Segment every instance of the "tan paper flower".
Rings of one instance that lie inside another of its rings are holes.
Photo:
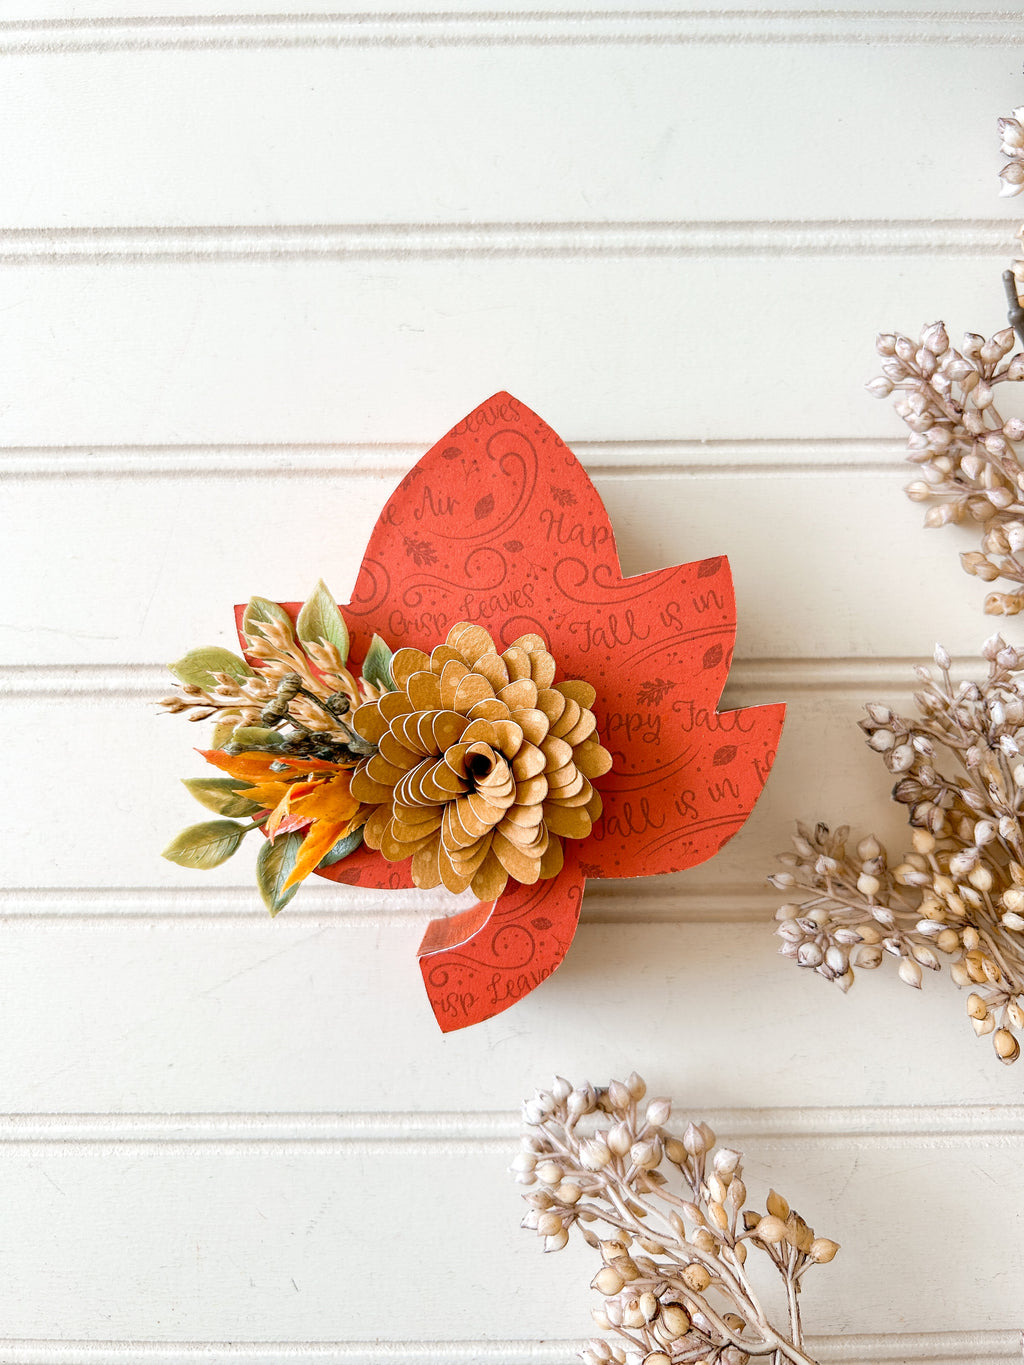
[[[612,758],[595,737],[594,688],[582,680],[555,683],[556,664],[539,634],[521,636],[501,654],[484,627],[463,621],[452,627],[445,643],[428,654],[407,647],[394,655],[391,668],[397,690],[357,709],[352,720],[355,730],[379,750],[361,763],[352,777],[352,796],[376,807],[364,827],[364,842],[392,862],[412,858],[412,879],[424,889],[442,884],[453,893],[471,888],[483,902],[498,898],[510,877],[524,885],[556,876],[563,866],[562,838],[587,838],[603,807],[590,781],[609,770]]]

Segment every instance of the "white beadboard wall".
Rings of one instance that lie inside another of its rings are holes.
[[[516,1147],[518,1101],[554,1072],[601,1081],[633,1068],[745,1150],[752,1192],[777,1184],[843,1252],[811,1285],[805,1313],[822,1361],[992,1365],[1019,1359],[1024,1313],[1024,1070],[999,1068],[945,979],[912,994],[888,972],[862,976],[848,998],[776,957],[765,877],[796,816],[902,835],[886,777],[855,729],[865,698],[907,703],[914,664],[939,637],[965,662],[991,628],[955,558],[968,532],[924,533],[903,494],[903,442],[892,410],[865,397],[875,330],[945,318],[954,332],[1003,326],[1000,273],[1012,254],[1016,206],[997,199],[995,117],[1024,101],[1019,14],[936,0],[926,11],[885,2],[835,9],[584,10],[408,0],[339,13],[334,0],[250,0],[237,15],[215,0],[8,0],[0,20],[0,712],[8,774],[0,912],[0,1271],[0,1365],[296,1365],[567,1365],[590,1328],[589,1261],[579,1248],[543,1260],[504,1171]],[[291,600],[323,575],[344,601],[377,512],[406,468],[466,411],[499,387],[518,394],[574,446],[607,500],[627,573],[725,551],[733,563],[741,622],[728,703],[788,700],[789,717],[775,773],[749,824],[716,861],[670,879],[594,887],[567,962],[546,986],[489,1024],[442,1038],[423,998],[413,950],[437,899],[311,885],[272,923],[254,895],[247,853],[205,877],[160,860],[163,842],[197,811],[175,779],[193,770],[188,729],[155,714],[165,662],[197,643],[231,643],[231,604],[255,592]]]

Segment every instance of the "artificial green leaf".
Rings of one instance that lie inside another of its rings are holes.
[[[291,619],[288,614],[279,604],[255,595],[249,601],[244,611],[242,623],[242,633],[247,637],[265,637],[260,625],[270,622],[275,622],[284,628],[289,638],[294,641],[294,631]]]
[[[207,689],[217,686],[214,674],[223,673],[238,681],[253,676],[253,671],[243,659],[229,650],[219,647],[211,646],[193,650],[176,662],[168,665],[169,670],[180,682]]]
[[[215,750],[220,749],[230,741],[237,723],[237,712],[235,720],[220,720],[214,725],[210,744],[210,748]]]
[[[222,816],[239,818],[258,814],[262,808],[257,804],[240,794],[249,784],[232,778],[195,778],[183,779],[183,783],[196,800],[209,809]]]
[[[244,826],[229,820],[218,820],[190,826],[177,835],[163,851],[162,856],[182,866],[209,869],[222,863],[235,853],[245,835],[253,826]]]
[[[292,898],[298,889],[298,883],[282,892],[282,887],[294,868],[298,851],[302,841],[302,834],[290,833],[272,840],[266,839],[257,856],[256,871],[257,883],[262,898],[272,916],[276,915]]]
[[[348,856],[361,846],[363,841],[363,829],[361,825],[358,829],[338,840],[329,851],[321,860],[317,867],[325,867],[333,865]]]
[[[379,635],[374,634],[362,666],[361,675],[369,683],[377,687],[392,691],[398,690],[391,674],[391,662],[393,652]]]
[[[233,730],[231,738],[233,742],[240,745],[264,748],[275,748],[280,746],[285,742],[284,737],[276,730],[264,727],[252,726],[239,726]]]
[[[335,646],[343,664],[348,660],[349,638],[347,628],[333,596],[320,579],[313,592],[300,611],[296,625],[298,637],[301,641],[316,643],[326,641]]]

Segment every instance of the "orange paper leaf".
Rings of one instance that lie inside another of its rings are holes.
[[[689,868],[711,857],[744,824],[768,776],[781,732],[785,707],[772,705],[721,713],[716,708],[729,670],[737,622],[728,561],[723,556],[623,578],[608,516],[588,476],[558,436],[520,401],[504,393],[495,395],[460,422],[418,462],[391,496],[371,536],[351,602],[342,608],[356,661],[364,656],[376,632],[394,649],[433,650],[457,621],[483,625],[503,649],[525,634],[539,635],[556,662],[559,677],[593,685],[598,742],[613,754],[612,770],[596,763],[592,777],[604,807],[586,841],[567,846],[560,874],[530,887],[512,883],[497,902],[430,924],[421,946],[421,967],[434,1013],[445,1032],[487,1019],[515,1002],[549,975],[563,958],[575,928],[586,878],[643,876]],[[366,846],[320,874],[336,881],[378,888],[411,885],[408,863],[391,863]],[[294,620],[300,604],[284,604]]]

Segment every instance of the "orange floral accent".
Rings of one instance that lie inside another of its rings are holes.
[[[208,762],[247,784],[244,795],[270,812],[264,828],[269,838],[306,826],[308,830],[299,849],[295,865],[282,890],[298,884],[313,871],[338,840],[358,828],[367,813],[351,792],[352,766],[344,766],[324,760],[292,758],[264,752],[250,752],[232,756],[219,750],[200,752]],[[287,770],[271,770],[271,764],[287,764]]]

